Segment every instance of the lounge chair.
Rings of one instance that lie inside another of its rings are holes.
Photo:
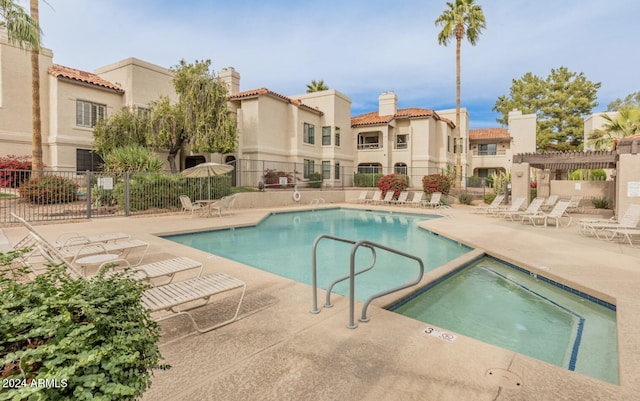
[[[236,320],[246,291],[246,283],[223,273],[213,273],[207,275],[195,277],[184,281],[174,282],[145,290],[141,298],[142,305],[152,312],[158,312],[164,310],[170,311],[171,314],[158,317],[155,321],[160,321],[181,315],[187,315],[198,332],[203,333],[228,324]],[[208,304],[213,296],[229,291],[243,288],[233,317],[222,322],[201,329],[189,311],[195,308]],[[83,277],[76,267],[63,259],[56,253],[56,249],[43,242],[38,245],[38,251],[54,264],[64,263],[67,270],[75,280]],[[166,275],[167,269],[160,269],[158,263],[147,265],[152,267],[148,271],[161,271]],[[184,266],[189,258],[178,258],[182,261],[177,265]],[[190,306],[183,310],[176,308],[190,303]],[[202,300],[206,302],[194,305],[193,302]]]
[[[615,230],[636,229],[640,221],[640,204],[631,204],[621,218],[616,222],[606,221],[608,222],[589,221],[581,220],[580,224],[582,225],[581,231],[588,234],[595,235],[598,239],[603,239],[607,238],[604,231],[607,230]]]
[[[393,200],[394,195],[394,191],[390,190],[388,190],[385,195],[383,199],[376,204],[391,204],[391,203]]]
[[[207,210],[204,204],[196,202],[192,202],[188,196],[184,195],[180,195],[179,197],[182,207],[182,213],[190,212],[192,218],[195,212],[203,213]]]
[[[583,196],[579,195],[575,195],[570,198],[568,207],[567,208],[566,213],[575,212],[582,212],[584,208],[580,206]]]
[[[441,197],[442,197],[442,193],[438,192],[433,192],[435,193],[432,193],[429,200],[427,201],[422,201],[421,206],[423,207],[432,208],[436,208],[442,206]]]
[[[236,199],[236,195],[231,195],[222,198],[216,202],[209,205],[210,211],[211,212],[215,210],[218,214],[221,218],[223,210],[226,210],[228,214],[232,215],[232,211],[235,204]]]
[[[554,220],[556,228],[559,228],[560,224],[560,219],[566,215],[566,210],[569,205],[570,201],[558,201],[552,210],[548,213],[525,215],[522,216],[522,222],[528,221],[535,226],[537,221],[543,221],[545,226],[547,228],[549,220]],[[571,225],[570,224],[572,219],[570,216],[567,226]]]
[[[160,321],[182,315],[187,315],[198,332],[203,333],[234,322],[237,318],[246,290],[246,284],[242,281],[223,273],[214,273],[149,289],[142,294],[142,304],[152,312],[165,310],[173,313],[154,319]],[[222,322],[201,329],[189,311],[208,304],[213,296],[221,294],[235,289],[243,289],[233,316]],[[185,309],[179,309],[180,306],[201,300],[205,300],[196,305],[191,305]]]
[[[361,191],[359,197],[353,201],[356,203],[361,204],[366,203],[367,199],[368,191],[364,190],[365,191]]]
[[[418,192],[414,192],[412,199],[404,203],[407,205],[409,205],[413,207],[417,207],[421,205],[422,199],[424,197],[424,193],[425,192],[422,191]]]
[[[504,215],[506,213],[511,213],[520,211],[521,208],[524,203],[525,199],[524,197],[519,197],[515,199],[514,199],[512,203],[508,207],[504,207],[498,208],[494,211],[488,213],[496,217],[500,217]]]
[[[486,214],[500,207],[500,205],[503,201],[505,197],[504,195],[497,195],[492,202],[488,205],[479,205],[474,207],[472,211],[474,213],[479,213]]]
[[[376,190],[373,195],[371,199],[367,199],[365,203],[370,204],[376,204],[382,200],[382,191],[380,190]]]
[[[606,233],[607,232],[611,233],[611,236],[606,238],[609,240],[613,240],[618,238],[622,238],[622,239],[627,241],[631,247],[635,247],[633,242],[633,238],[636,237],[640,238],[640,229],[606,229]]]
[[[12,216],[26,227],[35,238],[42,242],[46,242],[48,246],[54,248],[66,259],[70,259],[71,263],[87,261],[86,257],[101,254],[105,256],[89,259],[89,264],[98,264],[99,259],[105,262],[118,258],[126,258],[132,250],[142,248],[142,254],[138,260],[134,265],[140,264],[149,248],[149,243],[140,240],[132,239],[126,239],[100,243],[88,243],[59,247],[45,240],[43,236],[32,226],[19,216],[12,213]],[[27,237],[19,243],[22,246],[28,246],[29,238]]]
[[[535,198],[524,211],[517,210],[515,211],[505,211],[502,215],[505,219],[508,218],[513,222],[515,217],[520,217],[524,215],[533,215],[541,213],[540,209],[544,201],[544,198]]]
[[[558,200],[558,195],[549,195],[551,196],[547,197],[543,204],[542,204],[540,209],[543,211],[550,211],[555,205],[555,204]]]
[[[393,200],[389,203],[397,205],[401,205],[407,202],[407,200],[409,193],[408,191],[401,191],[398,197],[398,199],[394,200]]]
[[[63,233],[53,243],[57,248],[61,248],[73,245],[108,242],[125,239],[129,239],[130,235],[120,232],[105,233],[94,235],[83,235],[73,232],[75,233]],[[11,216],[15,219],[31,232],[40,235],[38,231],[28,222],[23,218],[11,212]]]

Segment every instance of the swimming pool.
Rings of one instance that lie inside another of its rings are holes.
[[[552,281],[491,258],[484,258],[479,261],[425,288],[415,295],[391,307],[397,313],[462,334],[612,383],[618,384],[617,334],[615,306],[574,291],[570,292]]]
[[[312,244],[319,235],[329,234],[356,241],[364,239],[398,249],[422,258],[427,272],[468,252],[470,248],[417,227],[417,222],[440,217],[429,215],[348,209],[324,209],[316,211],[304,211],[271,214],[256,226],[168,236],[164,238],[282,276],[302,283],[311,284]],[[357,279],[356,299],[363,301],[373,294],[416,279],[417,271],[415,264],[399,256],[383,252],[377,252],[376,267]],[[349,273],[351,245],[333,241],[323,241],[318,244],[317,255],[318,286],[326,289],[331,282]],[[357,252],[356,268],[364,268],[370,264],[372,254],[366,249]],[[344,282],[334,287],[334,292],[348,296],[348,283]]]

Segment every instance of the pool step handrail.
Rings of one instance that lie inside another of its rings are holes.
[[[334,286],[339,283],[350,278],[350,274],[340,278],[331,283],[327,288],[326,293],[326,299],[324,307],[329,308],[333,306],[331,302],[331,297],[332,291]],[[371,264],[367,267],[361,270],[354,273],[354,275],[358,275],[362,273],[366,272],[372,269],[375,265],[377,257],[374,247],[367,246],[372,252],[372,259]],[[357,242],[353,241],[353,245]]]
[[[311,313],[318,314],[320,311],[317,306],[317,246],[321,240],[326,239],[352,244],[353,245],[350,256],[350,269],[349,276],[341,278],[333,282],[327,290],[327,299],[325,307],[331,307],[330,298],[331,290],[335,284],[348,278],[349,280],[349,306],[350,312],[349,321],[347,328],[353,329],[357,327],[355,320],[355,276],[370,270],[375,266],[376,258],[376,248],[414,260],[419,264],[419,273],[416,279],[402,284],[391,289],[374,294],[367,299],[364,304],[362,310],[362,314],[359,320],[366,323],[369,320],[366,313],[369,305],[374,299],[393,293],[418,284],[421,281],[424,274],[424,264],[421,258],[399,250],[391,248],[381,244],[366,240],[356,241],[327,234],[324,234],[317,237],[313,244],[312,255],[312,278],[313,302]],[[363,270],[355,272],[355,255],[360,247],[368,248],[372,251],[373,257],[371,265]]]

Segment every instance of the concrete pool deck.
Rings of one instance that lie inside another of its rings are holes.
[[[498,257],[543,274],[617,305],[620,385],[610,384],[460,335],[452,343],[424,334],[427,324],[404,317],[375,306],[388,301],[384,299],[369,308],[370,321],[352,330],[346,328],[349,313],[347,298],[334,296],[334,307],[311,315],[311,287],[159,238],[158,234],[198,231],[238,225],[254,225],[274,209],[245,209],[221,218],[191,218],[180,215],[98,219],[71,223],[37,225],[37,229],[50,239],[69,231],[91,234],[112,231],[123,231],[151,243],[147,260],[186,255],[205,264],[205,272],[221,271],[247,282],[247,293],[239,321],[205,334],[197,334],[187,319],[176,318],[162,323],[163,333],[160,349],[171,370],[155,372],[152,385],[143,400],[478,400],[640,400],[640,249],[623,244],[606,242],[579,235],[575,223],[568,228],[536,227],[470,213],[470,207],[459,206],[446,210],[450,217],[420,223],[423,227]],[[196,318],[207,319],[225,309],[225,299],[200,310]],[[27,231],[14,225],[3,229],[11,244],[17,242]],[[427,210],[401,207],[367,207],[398,212],[435,213]],[[326,207],[344,206],[357,208],[362,206],[341,204]],[[274,211],[296,210],[301,208],[278,208]],[[320,305],[325,294],[320,290]],[[356,304],[357,317],[361,303]]]

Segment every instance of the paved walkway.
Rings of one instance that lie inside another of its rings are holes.
[[[124,231],[151,243],[149,260],[185,255],[204,262],[207,271],[222,271],[246,281],[249,286],[240,321],[205,334],[197,334],[186,319],[177,318],[162,323],[164,333],[160,348],[171,370],[156,373],[144,400],[425,400],[640,400],[640,249],[580,236],[575,225],[559,229],[528,226],[469,213],[469,207],[451,208],[451,217],[421,223],[426,228],[511,262],[569,283],[574,287],[617,304],[620,385],[613,385],[463,336],[451,343],[424,334],[425,324],[373,306],[369,309],[371,321],[353,330],[347,329],[348,301],[336,295],[335,306],[316,315],[310,313],[311,295],[308,286],[162,239],[155,235],[257,223],[270,211],[255,209],[238,211],[232,216],[190,219],[180,215],[149,217],[97,219],[89,222],[43,225],[37,227],[45,236],[53,239],[63,231],[78,231],[89,234],[111,231]],[[225,299],[201,310],[199,318],[208,319],[224,310]],[[4,228],[10,242],[14,243],[26,233],[21,227]],[[432,213],[424,210],[402,208],[406,211]]]

